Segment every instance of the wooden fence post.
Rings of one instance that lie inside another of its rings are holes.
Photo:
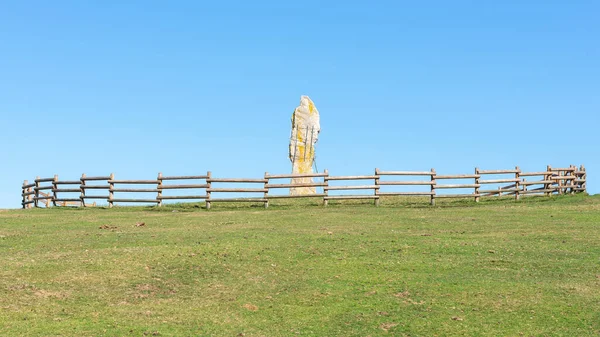
[[[574,183],[576,190],[575,188],[575,193],[577,193],[580,191],[581,185],[581,177],[580,168],[576,166],[574,166],[575,170],[575,181],[574,179],[575,185]]]
[[[565,194],[571,194],[572,190],[572,186],[571,186],[573,182],[570,178],[569,180],[564,180],[565,190]],[[569,170],[565,170],[565,176],[569,177],[570,176],[572,175],[572,171],[570,169],[572,169],[572,165],[570,164],[568,168]]]
[[[474,192],[476,196],[475,197],[475,202],[479,202],[480,200],[479,192],[480,188],[479,189],[480,182],[479,184],[480,179],[479,174],[479,169],[480,168],[476,167],[474,172],[475,174],[475,188]]]
[[[211,208],[211,204],[210,200],[211,194],[210,190],[211,188],[211,172],[209,171],[207,172],[207,176],[206,183],[207,181],[206,196],[206,201],[205,199],[206,208],[207,210]]]
[[[570,181],[571,185],[571,194],[575,194],[575,190],[576,184],[575,179],[577,179],[576,173],[575,172],[577,171],[577,167],[575,165],[571,165],[571,170],[572,168],[571,175],[573,179]]]
[[[435,198],[436,192],[435,188],[436,186],[436,182],[435,175],[436,177],[436,172],[434,168],[432,168],[431,171],[431,188],[430,205],[435,206]]]
[[[27,185],[28,185],[28,180],[24,180],[23,186],[22,189],[22,208],[24,209],[28,208],[29,205],[27,204],[26,203],[28,199],[28,195],[26,196],[25,194],[29,192],[27,192],[29,188],[24,187]]]
[[[549,182],[547,181],[551,181],[551,173],[552,173],[550,165],[547,165],[547,173],[548,174],[544,175],[544,181]],[[550,196],[552,193],[553,192],[548,190],[551,188],[551,184],[547,183],[544,184],[545,196]]]
[[[563,190],[564,186],[563,186],[564,184],[562,179],[558,179],[559,190],[559,194],[561,195],[565,192]],[[560,170],[558,172],[558,177],[561,178],[564,176],[564,171]]]
[[[324,185],[325,183],[324,189],[324,193],[323,206],[328,206],[328,199],[326,198],[328,195],[328,189],[329,185],[328,180],[329,175],[327,169],[325,169],[324,172],[325,173],[324,180]]]
[[[380,180],[379,173],[379,169],[377,168],[375,168],[375,184],[376,188],[374,190],[374,194],[375,196],[379,196],[379,178]],[[377,208],[379,206],[380,202],[379,198],[375,198],[374,200],[374,204]]]
[[[583,165],[579,166],[579,177],[576,178],[580,181],[579,182],[576,186],[583,190],[579,190],[579,192],[584,192],[585,194],[585,166],[584,168]]]
[[[112,173],[110,174],[109,183],[109,196],[108,200],[109,208],[112,208],[113,206],[114,194],[114,181],[113,183],[114,177],[114,173]]]
[[[515,168],[515,190],[515,199],[517,202],[520,198],[520,192],[519,194],[520,185],[519,180],[520,182],[520,173],[521,171],[518,165]]]
[[[33,208],[34,196],[34,192],[32,187],[30,187],[27,189],[28,195],[28,209],[29,209]]]
[[[162,187],[163,185],[162,172],[159,172],[158,175],[157,179],[158,183],[157,184],[157,188],[158,192],[157,193],[158,207],[162,207],[163,204],[162,199]]]
[[[37,176],[34,182],[35,184],[34,191],[35,195],[34,200],[34,207],[38,208],[39,196],[39,189],[38,191],[39,186],[39,182],[40,176]]]
[[[85,173],[83,173],[80,179],[81,184],[80,185],[80,200],[81,206],[79,207],[86,207],[85,204],[85,177],[86,177]]]
[[[58,183],[57,185],[58,179],[58,175],[54,175],[54,178],[52,184],[53,199],[52,200],[54,208],[55,206],[56,208],[57,204],[56,199],[58,198],[56,190],[58,189]]]
[[[265,180],[264,185],[265,193],[264,191],[264,196],[263,196],[265,200],[264,205],[265,208],[268,208],[269,204],[268,197],[268,185],[269,179],[268,177],[269,173],[267,172],[265,172],[264,177]]]
[[[580,168],[581,171],[583,171],[583,173],[581,177],[579,178],[584,181],[581,184],[581,188],[583,188],[583,190],[582,192],[586,193],[587,183],[587,174],[584,165],[581,165]]]

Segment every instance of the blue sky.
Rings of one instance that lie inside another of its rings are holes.
[[[63,179],[77,179],[81,174],[104,175],[113,172],[120,179],[152,179],[160,171],[169,176],[211,172],[218,177],[260,177],[264,172],[287,173],[291,168],[287,153],[291,113],[303,94],[311,96],[320,112],[322,129],[317,149],[318,170],[326,168],[333,174],[370,174],[375,167],[390,170],[426,170],[433,167],[440,173],[471,173],[476,165],[483,169],[511,168],[518,164],[524,170],[543,170],[547,166],[587,165],[589,193],[600,193],[599,131],[600,111],[600,2],[594,1],[222,1],[4,1],[0,3],[0,208],[20,208],[20,186],[24,179],[57,174]]]

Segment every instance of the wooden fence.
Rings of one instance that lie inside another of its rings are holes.
[[[476,167],[473,174],[440,175],[433,168],[429,171],[383,171],[376,168],[373,175],[353,176],[330,176],[326,169],[323,173],[270,175],[267,171],[263,178],[214,178],[209,170],[206,175],[190,176],[164,176],[160,172],[155,180],[117,180],[114,175],[89,177],[83,174],[79,180],[60,180],[56,174],[53,178],[36,178],[33,183],[24,182],[22,186],[22,208],[58,206],[92,206],[90,200],[106,200],[110,208],[117,203],[148,203],[162,206],[164,200],[204,200],[208,210],[214,202],[249,202],[262,203],[267,208],[270,200],[282,198],[302,198],[309,197],[322,198],[324,206],[328,205],[329,200],[368,199],[374,200],[375,206],[379,205],[381,199],[387,196],[425,196],[429,198],[430,204],[435,205],[436,198],[473,198],[476,203],[483,197],[513,196],[517,201],[522,195],[537,194],[550,195],[582,192],[586,191],[586,172],[583,165],[578,168],[572,165],[565,168],[553,168],[549,166],[545,171],[533,172],[522,172],[519,168],[503,170],[481,170]],[[296,187],[313,187],[322,189],[322,193],[307,195],[276,194],[277,190],[293,188]],[[281,183],[281,179],[312,178],[313,183]],[[148,197],[127,198],[127,193],[134,193]],[[230,196],[234,193],[234,197],[220,197],[213,194]],[[192,191],[182,195],[180,190]],[[447,179],[458,183],[444,183]],[[400,188],[420,189],[407,191]],[[172,181],[184,181],[180,184],[172,183]],[[448,190],[455,193],[443,193]],[[134,188],[130,185],[143,186]]]

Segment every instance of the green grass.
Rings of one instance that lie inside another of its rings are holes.
[[[484,201],[443,201],[435,207],[405,199],[385,199],[377,209],[369,203],[333,203],[328,207],[319,206],[317,200],[275,202],[267,209],[247,205],[215,204],[209,212],[192,203],[165,207],[8,210],[0,211],[0,335],[9,336],[394,336],[598,336],[600,332],[600,197],[579,195],[549,198],[533,197],[517,202],[507,199]]]

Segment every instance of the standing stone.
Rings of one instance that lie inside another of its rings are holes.
[[[319,113],[311,99],[307,96],[301,96],[300,104],[294,111],[292,118],[292,128],[289,149],[289,157],[292,163],[292,173],[298,174],[313,173],[312,169],[315,157],[315,145],[318,139],[318,135],[320,131]],[[290,195],[307,195],[316,193],[316,187],[298,187],[290,189]],[[303,183],[307,184],[313,182],[313,178],[292,178],[292,184]]]

